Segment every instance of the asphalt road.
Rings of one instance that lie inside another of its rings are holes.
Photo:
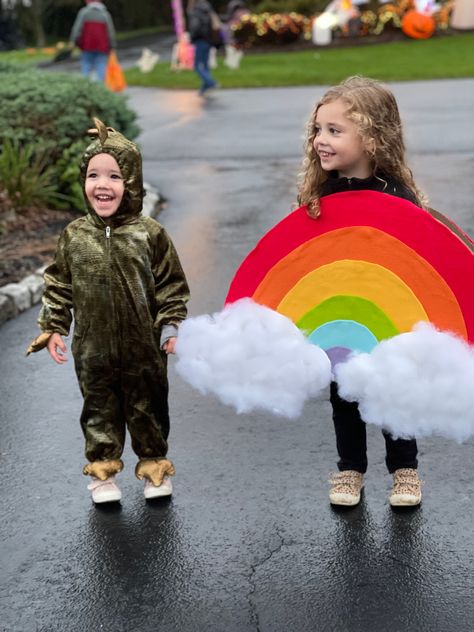
[[[23,350],[36,334],[36,308],[0,327],[0,444],[1,504],[0,630],[7,632],[253,632],[471,632],[474,618],[473,440],[462,445],[439,439],[420,440],[420,472],[425,481],[423,506],[414,511],[393,511],[386,502],[391,481],[384,467],[383,438],[377,429],[369,427],[369,469],[364,499],[355,510],[332,510],[327,501],[327,477],[335,469],[336,453],[329,405],[325,398],[308,403],[300,420],[289,423],[265,414],[239,415],[214,400],[195,393],[170,370],[172,427],[170,456],[177,467],[173,500],[152,504],[144,502],[141,483],[133,478],[135,459],[128,444],[124,457],[126,467],[119,480],[124,496],[120,507],[93,507],[82,472],[83,444],[78,421],[81,401],[71,364],[56,367],[44,352],[25,359]],[[304,124],[313,103],[324,87],[286,89],[222,91],[206,101],[189,92],[130,89],[130,103],[140,114],[145,175],[170,201],[160,218],[173,237],[191,284],[191,314],[220,310],[234,270],[264,232],[288,212],[294,200]],[[405,122],[411,164],[418,183],[429,193],[432,203],[473,235],[474,80],[393,84]]]

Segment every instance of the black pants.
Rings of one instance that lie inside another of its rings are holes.
[[[363,473],[367,470],[366,424],[361,418],[357,402],[349,402],[341,398],[338,394],[336,382],[331,382],[330,399],[333,409],[333,419],[336,433],[337,449],[339,456],[338,467],[339,471],[354,470]],[[389,433],[382,431],[385,439],[386,447],[386,465],[390,473],[401,468],[417,468],[417,447],[416,440],[393,439]]]

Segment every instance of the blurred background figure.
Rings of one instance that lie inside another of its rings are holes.
[[[5,12],[0,15],[0,51],[7,51],[22,48],[25,44],[22,36],[19,30],[13,12]]]
[[[189,32],[185,31],[179,36],[178,40],[173,46],[171,54],[171,70],[190,70],[194,69],[194,48],[191,41]]]
[[[109,52],[116,47],[115,31],[112,19],[104,4],[97,0],[85,0],[86,6],[80,9],[74,22],[70,37],[71,42],[81,50],[81,73],[89,78],[94,72],[99,80],[104,82]]]
[[[194,46],[194,69],[201,79],[201,86],[198,94],[203,95],[209,90],[217,86],[216,82],[212,76],[210,71],[209,60],[210,51],[213,44],[213,10],[212,6],[208,0],[189,0],[187,9],[188,13],[188,28],[191,40]]]
[[[222,18],[226,28],[227,38],[228,43],[235,43],[233,37],[232,26],[240,22],[241,18],[245,15],[251,14],[249,10],[245,1],[243,0],[230,0],[227,6],[227,9],[225,14]]]
[[[171,0],[171,5],[173,20],[177,41],[172,47],[171,56],[171,70],[179,71],[182,70],[194,70],[194,48],[191,42],[190,33],[186,31],[182,0]]]
[[[225,40],[225,60],[224,62],[227,67],[233,69],[239,68],[243,52],[237,45],[234,35],[233,26],[239,23],[243,16],[250,14],[250,12],[244,0],[232,0],[228,3],[226,13],[223,17]]]
[[[329,45],[332,41],[334,29],[339,28],[345,30],[346,34],[354,36],[358,34],[360,22],[360,11],[359,7],[367,5],[368,0],[332,0],[321,14],[314,20],[312,38],[313,43],[320,46]]]
[[[159,54],[155,53],[149,48],[143,48],[141,57],[138,59],[137,64],[138,67],[142,73],[147,73],[152,71],[156,64],[159,60]]]

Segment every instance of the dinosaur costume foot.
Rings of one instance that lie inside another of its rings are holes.
[[[175,469],[173,463],[169,460],[165,458],[158,458],[154,459],[142,459],[138,462],[135,470],[135,474],[138,479],[142,480],[145,478],[152,482],[157,487],[161,485],[164,476],[173,476],[175,473]]]
[[[83,468],[83,473],[94,477],[102,481],[106,480],[110,477],[123,470],[124,465],[122,459],[113,459],[115,460],[99,461],[95,461],[88,464]]]

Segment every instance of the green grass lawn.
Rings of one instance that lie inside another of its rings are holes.
[[[35,65],[39,62],[53,58],[54,54],[49,52],[45,53],[40,49],[20,49],[22,50],[2,51],[0,54],[0,62],[9,62]]]
[[[223,58],[219,56],[219,68],[212,72],[222,88],[238,88],[333,84],[353,74],[360,74],[386,81],[400,81],[468,77],[474,77],[474,33],[435,37],[424,41],[407,40],[398,42],[364,45],[347,48],[316,48],[299,52],[279,52],[268,54],[245,54],[239,70],[229,70],[223,64]],[[129,85],[169,88],[197,88],[200,82],[193,71],[171,71],[168,63],[159,63],[151,73],[143,74],[136,67],[126,71],[126,77]]]

